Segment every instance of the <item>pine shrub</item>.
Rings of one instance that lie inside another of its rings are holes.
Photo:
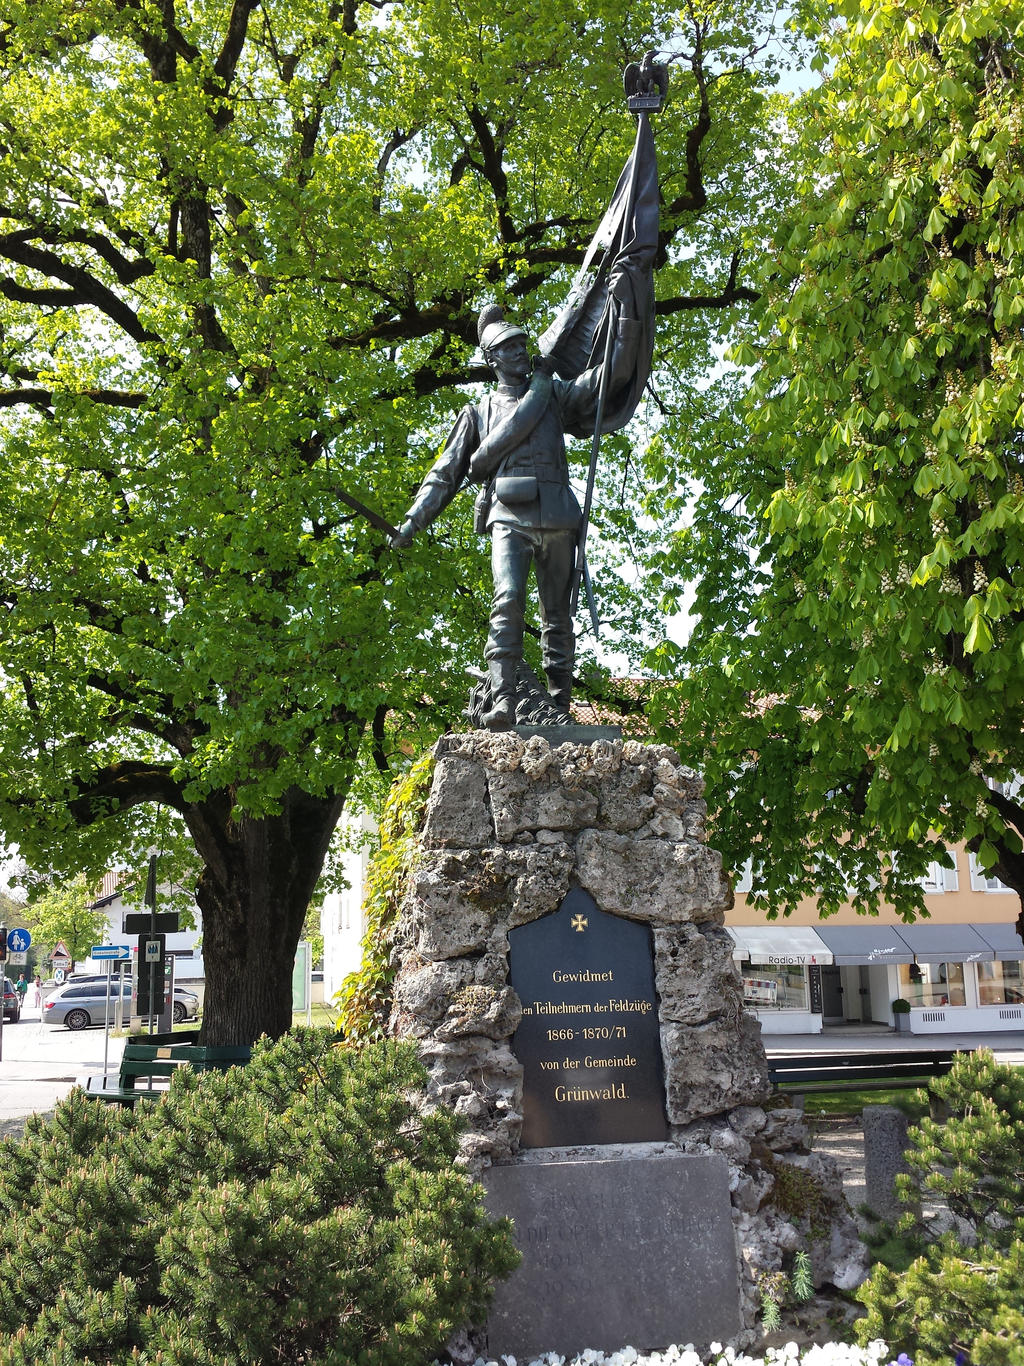
[[[1024,1215],[1024,1071],[996,1061],[989,1049],[960,1054],[950,1072],[930,1085],[941,1119],[925,1117],[909,1131],[910,1145],[906,1157],[912,1172],[900,1178],[901,1196],[907,1205],[918,1206],[923,1198],[941,1199],[973,1232],[975,1239],[989,1246],[1006,1247],[1011,1239],[1015,1222]]]
[[[934,1246],[902,1273],[877,1265],[870,1280],[857,1292],[869,1311],[855,1326],[862,1344],[882,1338],[894,1352],[905,1351],[917,1366],[950,1366],[955,1360],[963,1366],[1024,1366],[1024,1242],[1019,1237],[1004,1251],[965,1248],[949,1240]]]
[[[222,1074],[179,1070],[164,1101],[123,1112],[72,1092],[50,1121],[30,1120],[23,1141],[0,1144],[0,1366],[136,1363],[140,1366],[405,1366],[430,1359],[458,1327],[484,1319],[492,1277],[508,1274],[518,1260],[507,1221],[489,1222],[476,1185],[455,1166],[458,1124],[447,1111],[423,1115],[412,1101],[424,1078],[410,1046],[381,1042],[356,1051],[337,1044],[326,1031],[304,1030],[256,1046],[251,1064]]]
[[[900,1194],[909,1211],[894,1229],[886,1230],[886,1264],[879,1264],[857,1294],[869,1312],[856,1325],[862,1343],[881,1337],[895,1349],[907,1352],[918,1366],[946,1366],[955,1358],[965,1366],[1024,1366],[1024,1072],[996,1062],[990,1050],[961,1055],[948,1075],[930,1086],[942,1118],[924,1118],[909,1133],[910,1145],[906,1155],[910,1173],[898,1179]],[[929,1243],[927,1222],[919,1216],[923,1200],[942,1200],[960,1221],[961,1241],[949,1233]]]

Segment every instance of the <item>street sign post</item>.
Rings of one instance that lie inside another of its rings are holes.
[[[166,953],[164,936],[159,935],[140,938],[140,950],[137,963],[136,984],[137,1015],[148,1016],[152,1020],[161,1015],[166,1007]],[[150,1033],[156,1028],[153,1024]],[[150,946],[155,945],[155,952]]]
[[[132,951],[129,945],[106,944],[91,947],[90,957],[98,961],[106,960],[121,961],[130,961]]]

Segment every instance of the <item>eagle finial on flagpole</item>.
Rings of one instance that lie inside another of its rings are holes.
[[[624,69],[623,80],[629,110],[634,113],[656,112],[660,109],[668,89],[668,72],[666,66],[655,62],[656,50],[646,52],[641,64],[633,62]]]

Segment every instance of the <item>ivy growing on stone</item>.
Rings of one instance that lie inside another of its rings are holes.
[[[417,835],[423,824],[434,768],[433,754],[422,756],[393,787],[385,805],[379,828],[379,844],[370,866],[363,903],[366,930],[363,941],[363,957],[360,969],[347,977],[337,997],[341,1008],[341,1026],[347,1038],[354,1041],[382,1039],[396,971],[390,960],[394,929],[413,867]]]

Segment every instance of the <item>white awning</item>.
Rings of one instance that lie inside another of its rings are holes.
[[[748,961],[755,965],[780,966],[813,964],[830,966],[833,962],[833,954],[812,927],[787,926],[730,926],[726,927],[736,946],[732,955],[736,962]]]

